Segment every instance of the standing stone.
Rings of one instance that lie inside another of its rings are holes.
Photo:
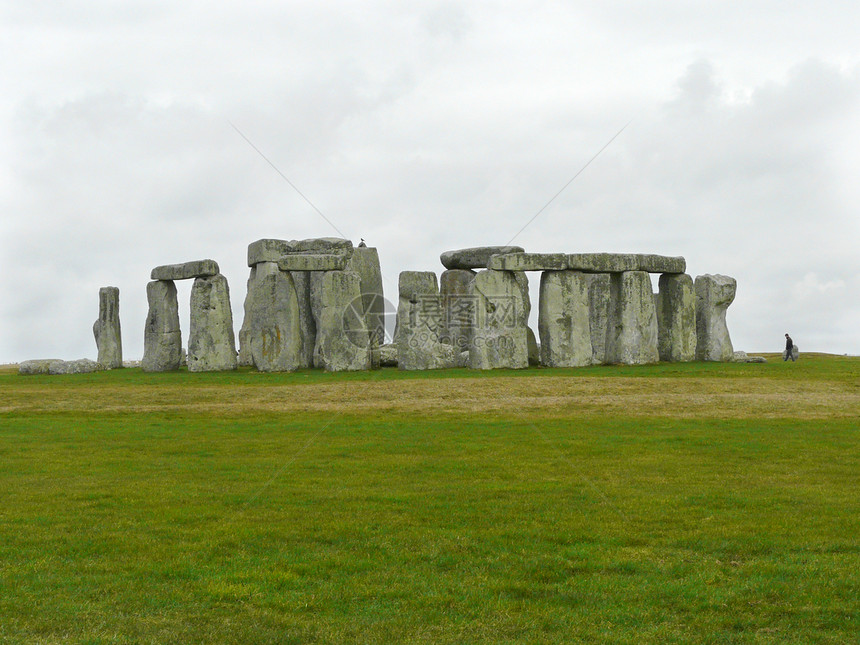
[[[238,342],[239,346],[238,351],[237,362],[238,366],[243,367],[253,366],[248,335],[252,322],[252,311],[256,296],[255,295],[257,270],[256,266],[260,262],[256,262],[250,265],[250,274],[246,286],[246,295],[243,308],[244,315],[242,325],[238,333]],[[255,255],[259,253],[259,249],[265,240],[260,240],[249,246],[249,263],[251,258],[251,248],[255,247]]]
[[[301,367],[306,368],[314,367],[314,350],[316,342],[317,331],[316,320],[314,315],[311,294],[311,278],[313,274],[309,272],[296,271],[290,273],[296,290],[299,314],[300,335],[303,341],[301,351]]]
[[[214,276],[196,278],[192,286],[190,302],[190,328],[188,344],[187,361],[188,369],[192,372],[233,370],[237,368],[237,358],[228,283],[223,275],[219,274]]]
[[[119,289],[115,287],[104,287],[99,289],[99,317],[92,327],[98,350],[98,362],[107,369],[122,368],[122,352],[121,331],[119,315]]]
[[[529,366],[540,366],[540,347],[534,332],[531,327],[527,327],[528,358],[528,362]]]
[[[609,333],[607,339],[607,363],[642,364],[655,363],[659,361],[657,319],[653,292],[649,274],[640,270],[611,274],[611,293]]]
[[[178,310],[177,292],[174,281],[168,280],[157,280],[147,284],[147,297],[149,308],[144,331],[144,352],[141,364],[142,370],[148,372],[159,372],[179,369],[182,349]]]
[[[609,330],[611,299],[611,279],[609,273],[595,273],[593,274],[585,274],[589,288],[589,325],[592,347],[592,364],[603,364],[607,362],[607,341]]]
[[[469,285],[476,275],[474,271],[462,269],[451,269],[443,272],[440,277],[440,293],[443,309],[443,330],[440,337],[441,342],[452,345],[458,352],[468,351],[472,328],[474,321],[474,299],[469,292]]]
[[[658,348],[660,361],[683,362],[695,360],[696,346],[696,301],[693,280],[688,274],[662,274],[659,279],[659,289],[656,300],[658,323]]]
[[[293,371],[302,366],[302,350],[305,344],[301,334],[297,293],[290,273],[279,270],[275,262],[263,262],[255,265],[252,271],[254,279],[249,281],[247,296],[245,302],[245,320],[240,336],[241,344],[240,361],[246,352],[251,363],[260,371]]]
[[[517,369],[528,367],[528,343],[527,326],[529,306],[527,296],[527,285],[513,272],[487,269],[479,272],[471,283],[471,295],[475,297],[476,317],[475,326],[470,340],[469,365],[475,369],[512,368]]]
[[[421,370],[457,367],[460,352],[452,344],[443,342],[445,332],[443,303],[437,285],[435,272],[423,272],[403,271],[399,278],[399,303],[397,317],[396,345],[397,349],[398,367],[403,370]]]
[[[541,274],[539,305],[539,324],[541,364],[548,367],[577,367],[591,364],[593,353],[589,316],[589,283],[584,273],[571,271],[546,271]]]
[[[369,337],[365,324],[360,289],[360,278],[356,273],[348,271],[313,272],[310,280],[311,300],[316,326],[316,340],[314,350],[314,365],[329,371],[354,371],[371,369],[371,357]]]
[[[384,301],[383,284],[378,252],[375,247],[355,247],[346,269],[359,275],[362,302],[365,313],[366,326],[370,335],[371,348],[379,348],[384,342],[385,327],[384,322]]]
[[[737,284],[735,279],[728,276],[704,274],[695,278],[696,307],[696,332],[697,338],[696,359],[706,361],[732,361],[733,349],[726,323],[726,310],[733,301],[736,293]]]

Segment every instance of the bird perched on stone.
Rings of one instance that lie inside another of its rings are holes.
[[[361,240],[358,246],[360,248],[364,248],[367,246],[363,238],[361,238]]]

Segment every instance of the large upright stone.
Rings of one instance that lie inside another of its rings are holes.
[[[151,272],[151,280],[179,280],[196,278],[214,276],[219,274],[219,266],[214,260],[208,259],[204,259],[180,264],[156,266]]]
[[[527,284],[513,272],[489,270],[479,271],[471,283],[471,294],[475,297],[476,321],[470,341],[469,366],[476,369],[513,368],[517,369],[528,367],[528,337],[527,326],[529,307],[527,301]]]
[[[611,305],[611,278],[609,273],[592,273],[585,274],[589,289],[589,325],[592,348],[592,364],[602,364],[607,362],[607,340],[609,332]]]
[[[656,301],[658,322],[658,348],[660,360],[670,362],[684,362],[694,360],[696,351],[696,301],[693,280],[688,274],[662,274],[659,279],[659,289]]]
[[[443,331],[440,337],[441,341],[454,347],[460,352],[468,351],[472,329],[475,323],[475,299],[470,293],[470,284],[476,275],[475,271],[463,269],[450,269],[443,272],[440,277],[440,293],[443,310]]]
[[[379,347],[384,343],[385,329],[385,303],[381,270],[378,252],[375,247],[355,247],[346,269],[359,275],[362,301],[365,314],[366,326],[370,335],[371,347],[375,348]]]
[[[399,303],[397,315],[397,329],[395,342],[397,349],[398,367],[403,370],[422,370],[454,367],[458,365],[459,352],[449,343],[442,342],[445,331],[443,303],[438,288],[435,272],[423,272],[403,271],[399,278]]]
[[[611,274],[611,294],[609,330],[607,340],[607,362],[627,364],[645,364],[659,362],[657,320],[655,303],[649,274],[640,270]]]
[[[371,369],[371,357],[369,335],[365,325],[360,286],[360,278],[356,273],[348,271],[326,271],[311,274],[311,300],[316,326],[316,341],[314,351],[314,365],[329,371],[354,371]]]
[[[297,293],[290,273],[281,271],[275,262],[261,262],[253,267],[245,303],[245,319],[240,335],[240,363],[245,360],[245,353],[252,365],[261,371],[293,371],[303,366],[302,353],[304,342],[301,331]]]
[[[122,351],[121,330],[119,314],[119,288],[110,286],[99,288],[99,316],[92,327],[98,350],[98,362],[107,369],[122,368]]]
[[[440,261],[446,269],[481,269],[486,268],[491,257],[498,254],[517,253],[525,251],[522,247],[516,246],[486,246],[482,247],[475,247],[443,252],[440,257]]]
[[[728,276],[704,274],[695,278],[696,307],[696,332],[697,336],[696,359],[706,361],[731,361],[733,356],[733,348],[726,322],[726,310],[733,301],[736,293],[737,284],[735,279]]]
[[[147,283],[147,298],[149,307],[144,332],[144,352],[140,368],[147,372],[159,372],[179,369],[182,349],[178,310],[177,292],[174,282],[169,280],[160,280]]]
[[[296,290],[299,314],[300,333],[303,340],[303,344],[301,352],[301,367],[306,368],[314,367],[314,350],[316,342],[317,330],[311,295],[311,278],[314,273],[297,271],[291,273]]]
[[[541,364],[548,367],[577,367],[591,364],[593,353],[589,315],[589,282],[585,274],[572,271],[547,271],[542,273],[540,285],[538,330],[540,337],[540,352]]]
[[[186,361],[189,371],[197,372],[234,370],[237,366],[237,358],[228,283],[223,275],[196,278],[192,286],[190,302],[190,328]]]

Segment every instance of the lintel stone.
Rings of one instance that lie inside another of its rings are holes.
[[[292,240],[291,241],[276,239],[260,239],[248,245],[248,266],[250,267],[263,262],[276,262],[289,253],[295,250],[296,241]]]
[[[629,271],[641,271],[651,273],[663,273],[667,274],[684,273],[686,269],[686,263],[683,257],[674,257],[649,254],[584,253],[568,255],[568,269],[596,273],[615,273]]]
[[[475,247],[443,252],[440,257],[440,261],[446,269],[481,269],[486,268],[491,257],[498,254],[521,253],[525,250],[518,246],[485,246],[483,247]]]
[[[220,271],[218,264],[214,260],[208,259],[204,259],[178,264],[156,266],[151,272],[151,280],[174,280],[191,279],[201,277],[206,277],[218,275]]]
[[[329,271],[336,270],[340,271],[346,268],[349,258],[347,255],[341,254],[291,254],[278,259],[278,265],[281,271]]]
[[[568,254],[560,253],[529,253],[519,252],[492,256],[488,262],[487,267],[494,270],[524,271],[567,270]]]

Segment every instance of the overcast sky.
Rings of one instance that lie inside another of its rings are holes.
[[[780,352],[786,330],[803,351],[860,354],[860,51],[860,4],[771,1],[527,2],[168,2],[164,1],[2,2],[1,172],[0,177],[0,363],[45,357],[97,357],[91,326],[98,314],[98,287],[118,286],[125,359],[141,358],[149,271],[157,265],[212,257],[230,282],[236,331],[242,323],[247,245],[258,238],[363,237],[379,250],[389,300],[402,270],[442,270],[438,254],[453,248],[506,243],[626,124],[630,124],[513,242],[532,252],[638,252],[685,256],[689,274],[720,273],[736,277],[739,290],[727,318],[735,349]],[[334,224],[334,229],[236,132],[231,122]],[[184,335],[191,284],[179,284]]]

